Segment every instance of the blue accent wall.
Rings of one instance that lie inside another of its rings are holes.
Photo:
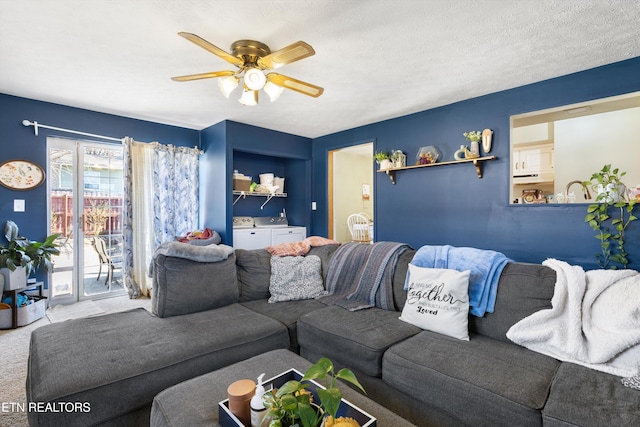
[[[206,152],[201,158],[201,188],[206,188],[202,206],[203,212],[202,219],[204,225],[219,231],[224,243],[232,245],[232,216],[276,216],[286,208],[289,224],[311,228],[311,139],[294,135],[230,121],[224,121],[201,131],[202,148]],[[241,199],[234,205],[232,176],[234,170],[252,176],[254,182],[259,182],[259,173],[271,173],[285,178],[285,191],[289,197],[281,199],[272,199],[263,209],[259,209],[267,199],[260,197]]]
[[[467,131],[489,128],[494,131],[492,154],[497,160],[484,163],[482,180],[477,178],[474,167],[468,163],[396,172],[396,185],[392,185],[386,174],[376,172],[374,184],[374,208],[376,240],[405,242],[413,246],[449,244],[455,246],[467,246],[500,251],[517,261],[539,263],[550,257],[591,268],[597,268],[595,254],[600,251],[599,241],[594,238],[594,232],[583,222],[587,205],[509,205],[510,150],[509,145],[509,119],[511,115],[632,92],[640,90],[640,57],[605,66],[508,90],[397,118],[336,133],[313,140],[313,198],[319,205],[312,218],[312,234],[327,235],[328,223],[327,157],[328,151],[374,140],[374,150],[402,149],[411,165],[420,147],[434,145],[441,151],[441,160],[452,160],[454,152],[466,142],[462,134]],[[631,224],[628,230],[626,245],[631,261],[630,268],[640,269],[640,220]]]
[[[478,179],[474,168],[468,163],[397,172],[395,186],[384,173],[374,173],[376,240],[403,241],[417,248],[426,244],[447,244],[497,250],[518,261],[539,263],[550,256],[590,268],[596,268],[594,254],[599,251],[599,244],[584,221],[585,205],[509,206],[509,119],[511,115],[640,90],[640,57],[617,63],[428,110],[312,139],[230,121],[225,121],[199,131],[0,94],[0,160],[27,159],[46,166],[46,136],[77,137],[41,128],[39,136],[20,122],[25,119],[59,127],[116,137],[130,136],[137,140],[187,146],[199,145],[204,151],[200,164],[200,224],[219,231],[225,243],[232,244],[232,215],[268,216],[276,214],[286,207],[290,223],[308,227],[308,234],[327,235],[328,220],[327,157],[331,150],[373,141],[375,150],[402,149],[411,163],[420,146],[434,145],[441,151],[441,159],[452,159],[455,151],[465,142],[462,132],[489,128],[495,131],[492,153],[499,159],[484,163],[482,179]],[[20,226],[22,234],[33,239],[42,239],[47,235],[46,189],[44,185],[30,191],[20,192],[0,187],[0,223],[12,218]],[[268,172],[284,175],[287,199],[270,202],[262,212],[254,201],[233,206],[232,175],[234,168],[251,175]],[[627,250],[630,254],[632,268],[640,270],[640,223],[631,223],[627,236]],[[27,212],[13,213],[13,202],[15,198],[25,199]],[[311,201],[316,201],[318,210],[311,211]]]
[[[21,122],[26,119],[51,126],[118,138],[129,136],[138,141],[145,142],[158,141],[162,143],[183,146],[199,146],[199,131],[128,118],[2,94],[0,94],[0,163],[11,159],[23,159],[33,161],[46,170],[46,140],[48,136],[54,136],[102,142],[106,140],[82,136],[41,128],[36,137],[33,126],[26,127]],[[48,233],[47,226],[47,208],[46,185],[45,184],[28,191],[16,191],[0,186],[0,242],[6,244],[4,237],[4,225],[6,220],[12,220],[18,224],[21,234],[33,240],[43,240]],[[26,212],[13,212],[13,199],[25,199]],[[43,278],[45,273],[39,272],[39,278]]]

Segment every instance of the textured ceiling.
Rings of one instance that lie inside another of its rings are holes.
[[[634,57],[640,56],[640,0],[623,0],[233,0],[0,0],[0,92],[24,97],[200,130],[226,119],[309,137],[319,136]],[[316,55],[278,69],[280,73],[324,87],[326,92],[317,99],[288,90],[273,104],[264,96],[256,107],[245,107],[238,103],[235,91],[228,100],[221,95],[214,79],[177,83],[170,76],[234,69],[230,64],[176,35],[180,31],[193,32],[226,51],[236,39],[260,40],[276,50],[301,39],[315,47]]]

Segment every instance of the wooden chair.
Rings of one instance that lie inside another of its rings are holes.
[[[349,215],[347,222],[348,228],[350,232],[352,238],[352,242],[360,242],[371,243],[373,239],[371,231],[372,222],[365,214],[359,213]]]
[[[96,280],[100,279],[103,264],[106,264],[108,266],[107,275],[105,282],[106,287],[113,277],[113,271],[116,269],[122,269],[122,262],[114,261],[107,253],[106,245],[103,239],[97,236],[93,236],[92,245],[96,251],[98,255],[99,261],[99,272],[98,276]]]

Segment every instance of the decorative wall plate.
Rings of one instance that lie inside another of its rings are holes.
[[[10,160],[0,164],[0,184],[12,190],[29,190],[37,187],[43,183],[45,179],[45,172],[40,166],[30,161],[24,160]]]

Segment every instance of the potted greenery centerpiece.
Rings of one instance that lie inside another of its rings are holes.
[[[0,271],[3,275],[5,279],[5,289],[16,289],[23,288],[27,286],[26,278],[33,272],[43,265],[49,272],[52,268],[53,264],[52,256],[59,255],[60,252],[55,241],[59,236],[59,234],[53,234],[47,237],[44,242],[32,241],[20,235],[18,226],[12,221],[7,221],[5,225],[5,237],[8,242],[7,246],[0,244]]]
[[[610,164],[603,167],[600,171],[593,174],[589,181],[583,182],[583,186],[589,186],[597,192],[596,203],[588,206],[585,220],[596,233],[596,238],[601,242],[601,253],[596,255],[599,267],[617,269],[619,265],[613,265],[610,263],[617,263],[624,269],[629,262],[628,255],[625,250],[625,231],[630,223],[638,218],[632,214],[637,200],[629,200],[627,196],[627,188],[621,179],[627,172],[620,172],[618,168],[612,169]]]
[[[376,161],[380,166],[380,170],[385,170],[391,168],[392,166],[391,160],[389,154],[386,152],[384,152],[380,151],[382,152],[377,152],[374,154],[374,158]]]
[[[269,427],[317,427],[323,424],[324,418],[331,416],[331,421],[335,419],[342,397],[342,392],[336,386],[336,380],[339,378],[354,385],[365,392],[355,375],[351,370],[344,368],[335,373],[332,362],[326,358],[321,358],[306,371],[301,381],[290,380],[278,389],[267,392],[263,395],[263,402],[268,411],[265,418],[270,420]],[[317,392],[320,402],[315,404],[312,400],[312,394],[305,389],[310,385],[308,381],[316,379],[325,381],[326,389],[318,388]]]

